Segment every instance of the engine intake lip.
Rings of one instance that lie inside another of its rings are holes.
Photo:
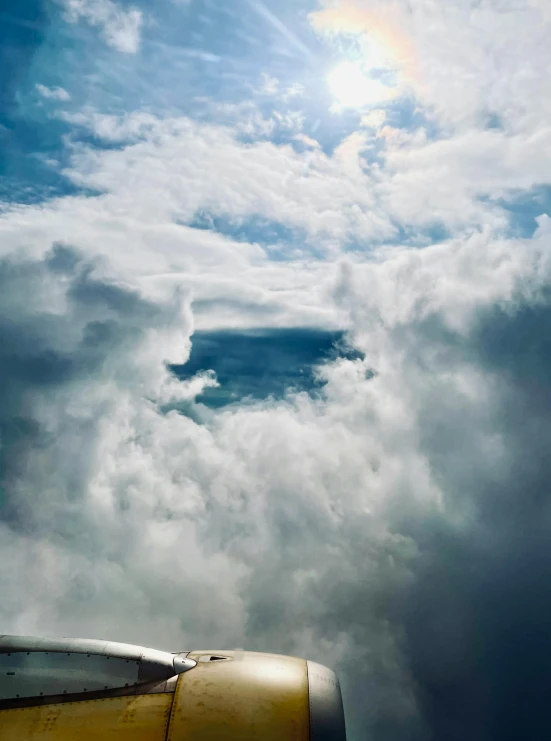
[[[346,741],[345,720],[340,686],[339,681],[335,673],[326,667],[315,662],[307,661],[310,725],[310,741]]]

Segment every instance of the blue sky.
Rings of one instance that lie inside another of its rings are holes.
[[[551,276],[551,91],[549,85],[551,18],[548,0],[395,0],[230,0],[24,0],[15,4],[0,0],[0,592],[0,616],[6,633],[105,636],[164,648],[228,646],[293,653],[335,666],[342,677],[350,741],[445,738],[512,739],[545,735],[549,716],[535,689],[547,678],[550,632],[540,619],[547,606],[551,405],[548,331]]]

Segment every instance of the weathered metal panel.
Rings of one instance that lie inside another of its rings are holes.
[[[0,653],[0,700],[18,698],[77,693],[137,685],[140,662],[131,660],[92,654],[33,652]]]
[[[165,741],[173,694],[151,694],[131,697],[121,697],[6,710],[0,710],[0,739],[4,741]]]
[[[304,660],[283,656],[248,652],[201,651],[188,654],[198,662],[195,669],[179,677],[167,741],[295,741],[309,741],[308,687],[306,665]],[[207,655],[231,659],[201,661],[201,657]]]

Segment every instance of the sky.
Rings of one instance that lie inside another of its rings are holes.
[[[349,741],[504,741],[545,736],[551,721],[546,689],[551,668],[551,447],[551,5],[545,0],[84,0],[0,0],[0,619],[3,633],[107,638],[171,650],[238,647],[299,655],[335,667],[342,681]]]

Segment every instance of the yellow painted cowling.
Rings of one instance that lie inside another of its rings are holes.
[[[238,651],[195,651],[172,654],[134,646],[96,641],[40,639],[0,636],[0,741],[86,741],[93,739],[104,741],[249,741],[345,741],[344,717],[338,680],[332,671],[316,663],[286,656]]]

